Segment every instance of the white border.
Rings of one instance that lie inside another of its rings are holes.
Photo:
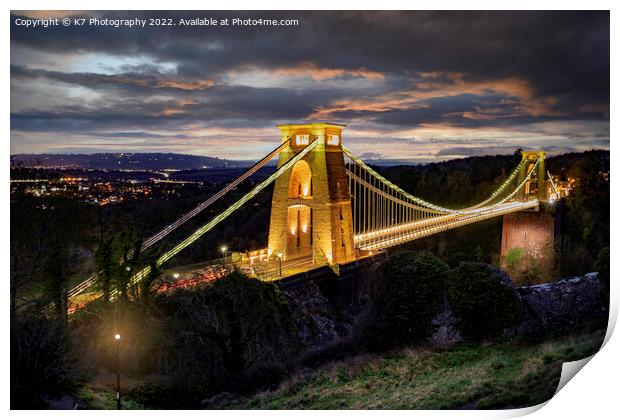
[[[366,0],[263,1],[259,2],[232,0],[225,2],[205,2],[178,0],[172,2],[101,0],[82,1],[62,0],[51,2],[28,0],[18,1],[10,0],[2,3],[7,7],[2,32],[4,43],[4,64],[1,68],[5,81],[3,87],[4,93],[2,126],[6,137],[2,143],[5,159],[10,155],[9,131],[10,95],[9,83],[10,39],[9,10],[32,10],[45,9],[68,10],[83,10],[85,5],[94,10],[201,10],[205,9],[218,10],[356,10],[403,10],[407,9],[428,10],[499,10],[611,10],[611,74],[617,74],[618,18],[613,7],[618,2],[593,0],[587,2],[530,0],[497,2],[493,1],[471,0],[467,2],[438,0],[421,2],[382,0],[373,2]],[[601,352],[594,357],[583,370],[540,410],[535,410],[540,407],[518,410],[488,411],[384,411],[377,413],[370,411],[345,411],[335,412],[297,411],[293,413],[285,411],[204,412],[83,412],[10,412],[11,416],[18,418],[29,418],[36,415],[63,419],[91,417],[96,418],[115,416],[137,418],[170,418],[179,415],[192,417],[227,418],[240,416],[269,419],[294,416],[298,418],[338,418],[344,415],[352,415],[361,419],[370,419],[378,415],[388,419],[393,418],[503,418],[520,416],[536,411],[531,418],[564,418],[568,419],[599,418],[611,418],[618,412],[617,393],[619,365],[616,355],[620,353],[617,336],[611,338]],[[0,235],[3,239],[2,244],[5,290],[1,298],[5,320],[2,324],[2,337],[7,338],[1,350],[6,372],[1,393],[5,409],[9,409],[9,338],[8,318],[9,296],[7,292],[9,263],[9,165],[5,160],[1,214]],[[617,318],[618,304],[618,280],[620,276],[618,265],[612,263],[612,299],[610,318],[612,329]],[[612,158],[612,214],[618,214],[618,191],[614,182],[617,166]],[[612,262],[620,253],[616,252],[618,223],[612,219]],[[611,105],[610,138],[614,138],[614,128],[618,121],[618,111]],[[618,85],[612,80],[611,86],[612,100],[618,98]]]

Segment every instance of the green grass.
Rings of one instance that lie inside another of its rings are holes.
[[[580,359],[595,353],[601,346],[605,330],[560,338],[551,338],[541,342],[529,344],[515,341],[478,345],[461,345],[446,351],[439,352],[424,348],[409,348],[385,355],[362,355],[331,363],[313,371],[298,372],[274,391],[266,391],[244,400],[241,404],[223,408],[269,409],[408,409],[507,408],[531,406],[544,402],[552,397],[559,380],[562,362]]]
[[[87,387],[81,389],[76,397],[81,403],[80,405],[87,409],[102,410],[112,410],[116,409],[116,392],[106,386],[98,385]],[[137,402],[121,397],[121,407],[125,410],[140,410],[146,408]]]

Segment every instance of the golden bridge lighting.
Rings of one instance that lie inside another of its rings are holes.
[[[371,255],[396,245],[476,222],[526,210],[537,210],[541,202],[551,203],[563,197],[561,184],[544,167],[545,153],[540,151],[522,152],[522,159],[514,169],[485,200],[466,208],[447,208],[430,203],[409,193],[387,179],[350,152],[341,142],[342,125],[323,123],[282,125],[282,140],[281,144],[233,182],[197,207],[145,241],[143,250],[153,245],[230,191],[278,155],[284,163],[276,171],[223,211],[159,257],[155,263],[158,268],[207,233],[271,184],[275,183],[271,206],[272,222],[270,226],[267,248],[244,254],[231,253],[227,266],[227,245],[220,245],[221,264],[226,270],[240,261],[260,264],[278,258],[280,271],[284,255],[287,256],[287,272],[301,271],[300,266],[318,265],[350,262],[362,255]],[[342,159],[331,159],[326,167],[324,160],[305,157],[310,153],[321,155],[326,149],[317,146],[323,144],[321,139],[334,143],[328,152],[342,154]],[[96,274],[70,291],[70,297],[80,294],[97,280]],[[151,265],[132,272],[130,283],[135,284],[151,272]],[[294,155],[288,155],[295,144],[302,147],[293,149]],[[180,273],[172,273],[172,277],[179,278]],[[128,265],[126,271],[133,271]]]

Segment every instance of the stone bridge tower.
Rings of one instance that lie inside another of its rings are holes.
[[[282,133],[282,143],[289,139],[291,144],[280,153],[278,167],[284,164],[295,154],[316,139],[317,146],[296,163],[291,169],[275,181],[271,211],[268,245],[269,256],[281,253],[284,260],[311,257],[316,264],[331,263],[342,263],[354,259],[353,230],[349,183],[345,168],[343,151],[341,145],[343,125],[324,123],[282,125],[278,126]]]
[[[525,161],[525,163],[521,168],[517,180],[517,185],[519,185],[536,163],[536,162],[540,156],[540,160],[538,166],[534,171],[532,179],[527,181],[523,189],[518,194],[518,199],[525,201],[529,199],[537,198],[539,201],[544,202],[549,199],[549,181],[545,180],[546,176],[545,161],[545,152],[541,151],[522,151],[522,157]]]
[[[503,216],[501,247],[501,264],[509,273],[515,282],[519,284],[528,284],[533,281],[537,282],[550,281],[555,265],[554,251],[556,230],[555,213],[550,206],[539,206],[531,210],[508,214]],[[516,185],[520,185],[530,170],[534,170],[532,179],[526,181],[524,188],[518,193],[516,198],[521,201],[536,199],[542,204],[548,202],[550,197],[550,181],[546,180],[545,153],[541,151],[523,151],[522,155],[525,163],[521,168],[517,178]],[[540,156],[538,167],[533,168]]]

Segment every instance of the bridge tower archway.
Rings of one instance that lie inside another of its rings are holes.
[[[289,146],[282,150],[279,156],[278,167],[282,166],[292,157],[313,141],[318,141],[318,145],[275,181],[271,210],[268,243],[268,255],[277,255],[281,253],[284,260],[310,256],[315,264],[330,263],[341,263],[353,260],[355,256],[350,192],[341,142],[344,125],[325,123],[279,125],[282,136],[282,142],[290,141]]]

